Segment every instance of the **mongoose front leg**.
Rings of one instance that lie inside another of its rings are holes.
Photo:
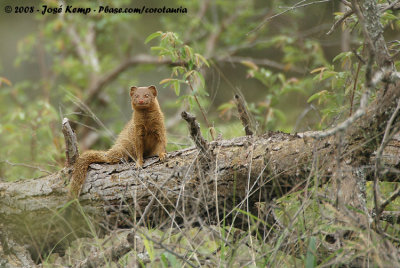
[[[157,138],[157,143],[155,151],[155,154],[159,155],[160,161],[164,161],[166,157],[166,143],[165,134],[163,135],[162,133],[158,133],[156,134]]]
[[[143,165],[143,158],[144,146],[143,146],[145,131],[144,126],[136,126],[135,133],[135,140],[134,144],[135,146],[136,164],[138,168],[141,168]]]

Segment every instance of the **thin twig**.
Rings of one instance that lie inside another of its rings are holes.
[[[352,113],[353,105],[355,90],[356,92],[356,87],[357,85],[359,72],[361,67],[361,62],[363,61],[361,61],[357,63],[357,68],[355,77],[352,91],[350,101],[350,112],[349,114],[351,117]],[[364,43],[363,48],[361,53],[363,53],[365,48],[365,44]],[[357,56],[359,56],[358,53],[357,54],[355,50],[355,53],[353,53]],[[362,60],[360,56],[359,59],[361,59]]]
[[[390,9],[396,10],[400,9],[400,5],[397,4],[400,2],[400,0],[397,0],[395,1],[390,4],[378,5],[380,8],[380,12],[382,13]]]
[[[217,63],[218,62],[237,63],[239,63],[249,61],[257,65],[271,67],[279,70],[286,71],[294,72],[300,74],[304,74],[304,69],[294,66],[287,67],[287,65],[265,58],[256,58],[237,56],[228,56],[226,57],[225,56],[216,58]]]
[[[353,14],[354,14],[354,11],[353,10],[349,10],[347,11],[333,24],[331,28],[326,34],[326,35],[330,35],[337,27],[337,26],[343,22],[349,17]]]
[[[330,0],[321,0],[303,4],[306,0],[303,0],[299,2],[283,11],[276,14],[268,17],[263,20],[259,25],[248,33],[246,34],[248,35],[257,31],[261,29],[266,23],[274,18],[282,15],[286,13],[295,9],[305,7],[314,4],[322,3],[332,1]]]
[[[0,162],[0,163],[2,162],[12,166],[21,166],[33,169],[36,169],[42,172],[49,174],[53,174],[52,172],[45,170],[38,166],[35,166],[23,163],[15,163],[11,162],[8,160],[4,160]]]
[[[152,198],[148,204],[145,208],[145,209],[138,223],[137,222],[137,226],[140,226],[142,224],[149,213],[150,209],[151,209],[153,204],[156,199],[157,193],[161,191],[169,180],[165,180],[160,186],[161,187],[157,188],[155,193],[153,194],[152,192]],[[150,192],[150,189],[149,190]]]

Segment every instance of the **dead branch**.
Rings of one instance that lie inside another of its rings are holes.
[[[244,125],[246,135],[253,135],[253,133],[252,129],[254,129],[252,125],[250,120],[249,113],[245,105],[245,103],[242,97],[237,94],[234,95],[236,96],[234,96],[238,111],[240,120],[241,120],[243,127]]]
[[[71,127],[69,123],[69,122],[68,118],[64,118],[62,124],[62,131],[64,136],[66,148],[65,150],[66,156],[66,167],[72,167],[79,156],[78,145],[76,136]]]
[[[201,133],[199,124],[196,120],[196,117],[184,111],[181,114],[182,117],[188,124],[190,134],[196,146],[203,155],[208,157],[209,152],[208,145],[207,141],[204,139]]]
[[[325,34],[329,35],[332,34],[335,29],[343,22],[349,17],[353,14],[354,14],[354,11],[351,9],[348,10],[336,21],[335,22],[332,26],[330,30]]]

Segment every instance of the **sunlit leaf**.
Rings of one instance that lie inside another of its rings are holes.
[[[176,80],[173,82],[173,86],[175,91],[176,96],[179,96],[180,94],[180,84],[178,80]]]
[[[208,62],[201,54],[195,53],[195,57],[198,59],[200,59],[207,67],[211,67],[210,66]]]
[[[322,72],[328,68],[326,67],[318,67],[320,68],[316,68],[309,72],[312,74],[318,72]]]
[[[246,60],[244,60],[240,62],[242,63],[240,64],[246,65],[244,66],[251,68],[249,69],[257,70],[259,69],[257,65],[251,61]]]
[[[172,81],[176,79],[168,78],[166,79],[164,79],[159,82],[159,84],[164,84]]]
[[[160,31],[156,32],[151,34],[146,38],[144,43],[146,44],[152,40],[162,35],[163,33]]]

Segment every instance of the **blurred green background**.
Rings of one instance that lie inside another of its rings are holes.
[[[313,2],[249,0],[244,1],[208,0],[200,1],[180,0],[138,1],[72,1],[2,0],[0,7],[0,179],[7,180],[35,177],[59,170],[64,164],[64,142],[61,131],[62,118],[69,117],[77,134],[81,151],[89,148],[108,149],[118,133],[131,116],[129,93],[130,86],[156,85],[159,91],[159,100],[166,117],[169,151],[192,145],[185,124],[180,118],[180,112],[184,109],[196,114],[205,136],[210,139],[208,127],[212,126],[220,137],[227,138],[245,135],[232,100],[236,92],[244,96],[257,122],[258,133],[273,130],[296,132],[325,128],[348,114],[352,94],[356,102],[360,86],[352,83],[358,64],[350,49],[356,50],[362,54],[362,46],[354,17],[343,27],[339,26],[332,34],[326,35],[341,10],[340,1],[325,1]],[[97,9],[101,6],[117,7],[159,7],[187,9],[187,13],[127,14],[99,14],[93,11],[88,14],[40,14],[44,4],[52,8],[69,5]],[[388,17],[385,26],[389,29],[388,41],[398,37],[399,21]],[[196,71],[191,90],[183,77],[191,71]],[[208,126],[194,100],[194,95],[198,98],[207,115]],[[179,79],[179,93],[175,84],[159,83],[165,79]],[[157,31],[164,32],[145,44],[146,38]],[[175,66],[185,66],[185,72],[172,74]],[[168,32],[174,33],[171,43],[162,40]],[[6,5],[12,6],[12,14],[4,11]],[[205,58],[209,65],[195,61]]]

